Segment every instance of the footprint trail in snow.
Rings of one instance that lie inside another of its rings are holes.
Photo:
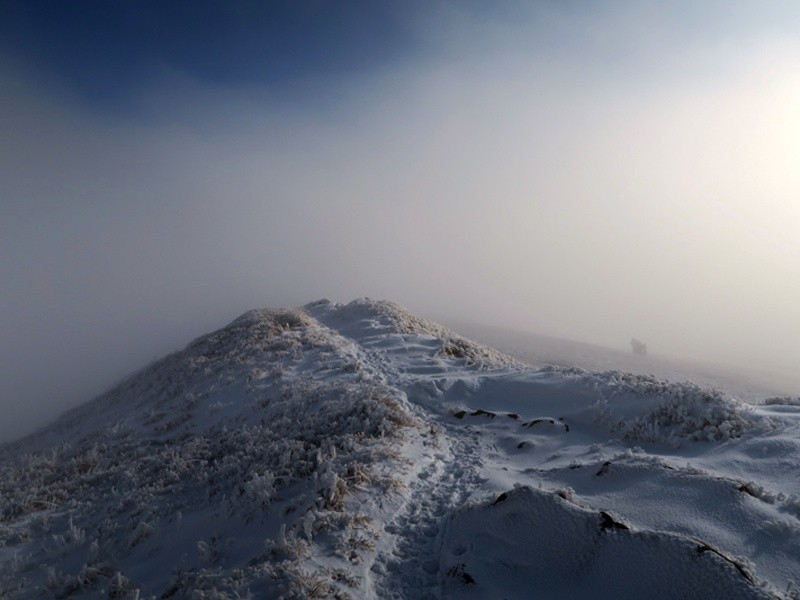
[[[437,434],[439,448],[434,450],[429,463],[417,474],[408,491],[408,499],[399,515],[386,527],[386,531],[395,536],[393,546],[377,558],[373,571],[382,576],[377,587],[379,597],[392,600],[415,599],[435,599],[440,597],[440,566],[439,562],[442,528],[449,513],[466,502],[482,481],[479,474],[482,463],[476,435],[450,435],[449,425],[443,425]]]

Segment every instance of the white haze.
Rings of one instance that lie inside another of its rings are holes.
[[[378,74],[364,75],[344,85],[328,81],[309,91],[319,98],[293,106],[257,89],[221,90],[166,71],[142,93],[140,116],[89,113],[75,98],[10,60],[3,61],[0,226],[0,324],[1,440],[23,433],[109,385],[119,376],[256,306],[301,304],[325,296],[338,301],[364,296],[394,299],[412,310],[528,330],[621,348],[635,335],[657,353],[757,366],[793,375],[800,360],[800,118],[799,43],[771,30],[688,41],[689,34],[660,15],[619,11],[612,15],[539,14],[532,24],[484,27],[464,17],[419,26],[435,53]]]

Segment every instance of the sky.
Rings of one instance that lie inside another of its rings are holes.
[[[796,374],[800,351],[800,5],[794,2],[421,2],[277,2],[3,1],[0,13],[0,441],[29,431],[104,390],[128,373],[259,306],[298,306],[322,297],[344,302],[362,296],[391,299],[422,315],[470,320],[620,348],[636,336],[653,352]]]

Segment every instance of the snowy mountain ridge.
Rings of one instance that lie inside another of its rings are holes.
[[[317,301],[299,309],[253,310],[141,371],[99,398],[71,411],[41,432],[0,449],[0,598],[74,597],[155,598],[439,598],[728,597],[733,598],[800,597],[800,407],[789,398],[756,407],[717,391],[618,372],[593,373],[577,369],[534,369],[386,302],[364,299],[345,304]]]

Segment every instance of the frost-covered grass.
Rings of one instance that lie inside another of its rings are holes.
[[[0,449],[0,598],[375,598],[618,597],[662,596],[797,597],[796,575],[800,570],[800,417],[792,398],[774,398],[757,407],[715,390],[616,371],[596,373],[574,368],[526,369],[517,362],[387,302],[360,300],[344,305],[322,301],[294,310],[255,310],[140,371],[104,395],[71,412],[36,435]]]
[[[764,400],[763,404],[769,406],[800,406],[800,397],[772,397]]]
[[[359,578],[332,565],[316,568],[305,563],[313,556],[316,535],[339,548],[340,562],[348,565],[371,550],[367,521],[348,507],[360,495],[390,493],[398,484],[390,474],[372,467],[397,462],[402,429],[415,425],[401,393],[361,370],[353,345],[321,326],[301,311],[250,311],[223,329],[195,341],[185,349],[149,367],[104,396],[72,412],[43,434],[50,444],[31,438],[8,450],[0,468],[0,547],[4,547],[2,588],[9,597],[30,597],[44,591],[57,598],[82,593],[124,596],[137,590],[145,597],[216,590],[217,597],[236,597],[248,590],[282,590],[291,597],[343,597]],[[129,567],[176,544],[165,541],[179,524],[192,520],[194,531],[183,531],[177,554],[145,575]],[[258,540],[249,542],[253,554],[236,560],[235,533],[250,528],[264,532]]]
[[[750,406],[717,390],[704,388],[692,383],[671,383],[651,377],[613,372],[594,376],[606,379],[601,421],[631,443],[656,442],[666,442],[677,444],[687,441],[724,441],[739,438],[749,432],[766,432],[776,427],[769,419],[755,413]]]
[[[350,497],[366,490],[389,491],[392,480],[370,469],[375,461],[393,460],[387,436],[397,435],[397,428],[409,422],[396,405],[369,397],[352,403],[346,412],[321,411],[319,421],[328,423],[332,416],[344,425],[339,432],[324,438],[309,424],[294,432],[257,425],[155,445],[107,444],[91,474],[77,474],[75,457],[84,456],[75,448],[61,448],[61,458],[52,469],[26,469],[24,465],[3,473],[3,524],[0,545],[11,548],[32,546],[33,557],[13,575],[37,577],[34,564],[60,564],[65,556],[76,553],[85,554],[88,561],[77,574],[64,565],[46,575],[50,589],[87,589],[98,591],[112,584],[99,576],[87,579],[83,572],[116,573],[124,564],[141,556],[140,547],[151,553],[174,522],[191,514],[205,514],[198,536],[214,521],[227,522],[232,529],[261,525],[275,511],[291,508],[298,516],[290,521],[292,538],[273,547],[264,560],[285,566],[285,570],[266,570],[271,588],[278,573],[294,573],[308,553],[308,545],[317,531],[350,539],[353,518],[332,519],[328,513],[345,513]],[[219,567],[219,554],[206,539],[197,539],[198,565],[173,576],[184,582],[206,573],[206,563],[222,573],[246,566]],[[251,586],[267,576],[245,568],[246,577],[233,587]],[[16,523],[43,514],[42,520],[22,529]],[[141,581],[133,582],[148,591],[162,593]],[[38,547],[25,541],[42,538],[47,542]]]
[[[512,366],[522,367],[520,362],[500,352],[474,342],[434,322],[415,316],[393,302],[359,299],[344,305],[336,305],[325,300],[309,304],[306,309],[322,321],[330,324],[346,335],[362,340],[377,334],[384,337],[395,336],[402,339],[412,337],[433,339],[437,341],[435,355],[447,359],[459,359],[472,366],[482,369],[494,369]]]

